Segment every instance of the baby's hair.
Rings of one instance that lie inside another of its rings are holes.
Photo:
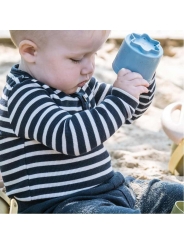
[[[18,47],[20,42],[23,40],[29,40],[37,43],[37,46],[41,41],[43,45],[43,43],[45,38],[48,31],[32,30],[10,30],[10,35],[13,42],[16,47]]]
[[[10,30],[10,35],[13,42],[16,47],[18,47],[20,42],[23,40],[28,40],[32,41],[38,45],[39,46],[43,46],[47,41],[49,36],[53,37],[56,34],[61,34],[62,31],[62,33],[63,37],[67,37],[67,35],[72,33],[74,35],[73,38],[74,38],[76,34],[82,35],[82,33],[87,32],[92,33],[89,35],[93,35],[93,31],[87,31],[83,30],[79,31],[75,30],[74,31],[68,30],[70,31],[64,30],[60,31],[58,30],[19,30]],[[109,31],[103,31],[103,35],[107,35],[105,34]]]

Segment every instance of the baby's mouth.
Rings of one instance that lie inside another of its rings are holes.
[[[78,87],[82,87],[90,80],[86,80],[78,84]]]

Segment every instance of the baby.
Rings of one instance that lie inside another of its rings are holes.
[[[125,123],[129,124],[142,115],[150,105],[155,91],[155,81],[154,76],[150,84],[142,78],[140,74],[124,69],[120,70],[113,85],[98,82],[93,75],[95,67],[95,57],[97,52],[107,40],[110,32],[97,30],[99,31],[10,31],[13,42],[19,50],[21,58],[20,63],[13,66],[7,77],[7,81],[0,104],[0,140],[1,146],[0,165],[4,182],[8,196],[16,198],[19,208],[19,213],[166,213],[170,212],[175,202],[183,197],[183,185],[167,183],[157,180],[146,182],[147,188],[141,198],[137,199],[135,191],[131,187],[131,183],[137,181],[132,178],[125,179],[121,173],[113,171],[110,156],[102,144]],[[139,181],[139,185],[145,185],[145,181]]]

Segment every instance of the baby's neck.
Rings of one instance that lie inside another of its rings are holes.
[[[28,73],[31,75],[32,75],[30,70],[29,67],[25,61],[21,59],[19,63],[19,68],[18,69]]]

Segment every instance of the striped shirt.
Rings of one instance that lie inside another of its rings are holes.
[[[30,201],[69,195],[97,186],[113,176],[110,156],[102,144],[119,129],[124,123],[129,124],[142,115],[150,104],[153,98],[155,87],[155,81],[153,80],[149,88],[149,93],[141,95],[139,101],[128,93],[105,83],[98,82],[94,77],[86,84],[82,88],[78,88],[75,94],[67,95],[63,92],[48,86],[30,76],[29,74],[18,69],[18,65],[14,65],[7,77],[7,82],[4,88],[0,104],[0,166],[8,197],[14,197],[21,201]]]

